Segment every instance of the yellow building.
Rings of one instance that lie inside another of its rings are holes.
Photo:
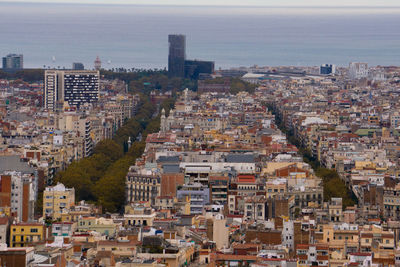
[[[322,225],[323,240],[318,240],[318,243],[320,243],[329,245],[330,249],[340,253],[345,256],[348,251],[355,252],[359,250],[359,232],[358,225],[352,224],[335,224],[331,223],[333,224],[328,224]],[[346,253],[345,248],[347,251]]]
[[[82,217],[78,219],[78,227],[77,227],[79,232],[95,231],[101,234],[101,235],[114,236],[116,233],[118,225],[114,223],[112,219],[108,219],[100,217],[101,218],[91,217]]]
[[[395,245],[394,236],[394,232],[390,231],[385,231],[381,226],[375,225],[369,226],[371,225],[367,225],[362,228],[360,235],[361,241],[360,243],[361,247],[361,252],[369,252],[373,251],[374,253],[385,252],[390,252],[392,255],[394,252]]]
[[[153,226],[153,222],[156,216],[156,212],[152,208],[148,207],[148,203],[147,202],[144,206],[143,204],[129,205],[125,206],[124,222],[126,226],[127,225],[140,226],[140,225],[147,226]]]
[[[50,187],[46,187],[43,193],[43,216],[50,217],[55,220],[61,218],[62,213],[68,212],[75,202],[75,192],[74,188],[67,188],[62,184],[60,183],[55,186]]]
[[[28,246],[33,243],[36,242],[44,240],[45,225],[38,223],[20,223],[18,224],[11,225],[10,232],[10,247],[24,247]]]

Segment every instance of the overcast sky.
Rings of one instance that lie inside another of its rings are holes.
[[[34,2],[57,3],[80,3],[111,4],[143,4],[147,5],[151,4],[158,5],[243,5],[247,6],[251,5],[258,6],[300,6],[304,7],[313,6],[383,6],[393,6],[400,7],[400,0],[335,0],[331,1],[313,0],[236,0],[11,0],[0,0],[0,2]]]

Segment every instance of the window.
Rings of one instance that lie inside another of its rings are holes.
[[[369,243],[369,239],[365,239],[365,242],[368,243]]]
[[[31,228],[30,232],[33,233],[37,233],[38,231],[38,229],[36,228]]]

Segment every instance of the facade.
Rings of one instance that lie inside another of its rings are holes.
[[[31,243],[40,241],[44,240],[45,234],[45,226],[39,223],[18,223],[20,224],[15,224],[11,225],[10,230],[10,247],[26,247],[30,245]]]
[[[227,227],[227,224],[226,219],[223,218],[222,215],[218,215],[213,221],[213,240],[216,244],[216,248],[219,249],[229,247],[229,227]]]
[[[298,265],[296,266],[329,266],[329,246],[319,245],[313,245],[299,244],[296,248],[296,252],[298,259]]]
[[[10,214],[16,217],[20,221],[27,221],[33,218],[34,203],[33,196],[33,191],[31,190],[31,186],[32,182],[29,177],[18,172],[10,172],[0,176],[1,182],[1,192],[2,196],[0,198],[2,203],[2,207],[10,209]]]
[[[126,189],[127,193],[128,203],[139,201],[150,201],[154,206],[156,197],[160,195],[161,189],[161,180],[159,175],[147,174],[141,174],[140,172],[136,172],[132,167],[127,175],[126,180]]]
[[[212,74],[214,71],[214,65],[215,65],[213,61],[209,61],[191,60],[185,60],[184,62],[185,78],[195,79],[199,79],[200,74]]]
[[[342,221],[343,216],[342,213],[342,198],[331,198],[331,200],[329,204],[329,212],[330,220],[333,222],[338,222]]]
[[[343,249],[343,253],[353,253],[359,251],[360,247],[359,233],[359,229],[358,225],[354,224],[347,224],[345,223],[339,224],[326,224],[322,225],[322,234],[323,238],[321,239],[321,243],[329,244],[331,248],[339,250]]]
[[[286,194],[288,190],[287,181],[286,179],[276,179],[272,181],[267,181],[265,186],[266,196],[268,199],[277,195],[281,195]]]
[[[184,77],[185,73],[186,46],[186,36],[184,35],[169,35],[168,38],[169,45],[168,68],[169,76],[174,77]]]
[[[87,216],[89,217],[81,217],[78,219],[77,226],[77,230],[80,232],[94,231],[99,233],[102,235],[110,236],[114,236],[117,230],[117,224],[114,223],[112,219],[100,218],[93,217]]]
[[[177,186],[179,185],[183,185],[184,183],[184,174],[182,173],[163,173],[161,176],[161,196],[165,197],[166,196],[175,197],[176,195]]]
[[[351,62],[349,65],[349,78],[352,79],[356,79],[367,78],[368,76],[368,65],[367,63]]]
[[[320,74],[323,75],[335,74],[336,72],[336,66],[332,64],[324,64],[320,66]]]
[[[309,187],[310,188],[297,188],[289,192],[289,196],[294,197],[294,204],[295,205],[291,206],[292,210],[291,214],[296,210],[300,210],[304,208],[307,208],[311,203],[314,205],[322,205],[323,201],[323,190],[321,187],[317,187],[313,188]]]
[[[68,102],[69,106],[74,106],[79,108],[82,105],[86,103],[93,103],[98,101],[99,97],[99,71],[64,71],[62,78],[62,84],[64,100],[66,102]]]
[[[59,76],[56,70],[46,70],[45,72],[44,85],[44,104],[45,108],[49,110],[54,111],[56,110],[58,101],[62,99],[61,96],[61,92],[59,88],[59,84],[58,80]]]
[[[225,176],[210,176],[209,178],[210,196],[210,200],[212,204],[219,204],[224,205],[228,203],[228,191],[229,177]]]
[[[66,70],[46,70],[45,73],[44,100],[44,104],[45,108],[54,111],[59,107],[63,106],[64,102],[67,102],[69,106],[78,108],[87,103],[94,103],[98,101],[100,89],[99,82],[99,71]]]
[[[156,212],[152,208],[142,205],[134,204],[136,205],[129,205],[125,206],[124,223],[129,226],[153,226],[153,223],[156,216]]]
[[[73,233],[74,233],[76,228],[76,224],[71,222],[54,222],[52,225],[52,235],[54,236],[71,237]]]
[[[10,71],[20,70],[23,69],[23,55],[21,54],[10,54],[5,57],[3,57],[2,62],[2,64],[3,70]]]
[[[203,210],[204,205],[209,204],[210,202],[210,192],[208,187],[206,187],[199,183],[195,183],[193,184],[189,184],[183,185],[181,189],[178,189],[177,194],[177,198],[180,199],[184,199],[189,196],[190,202],[190,208],[191,214],[201,214]]]
[[[61,218],[61,214],[70,210],[75,203],[75,192],[74,188],[67,188],[62,184],[57,184],[56,186],[50,187],[46,187],[43,193],[43,213],[46,217],[50,217],[55,220]]]
[[[395,220],[399,220],[400,218],[400,185],[395,185],[397,186],[393,188],[389,187],[385,187],[384,189],[383,196],[383,212],[385,217],[394,219]]]
[[[158,209],[171,209],[173,208],[176,201],[176,198],[169,196],[167,196],[163,195],[165,196],[160,196],[156,198],[155,204],[154,207],[156,207]]]
[[[260,196],[256,197],[250,197],[246,198],[244,208],[244,214],[246,219],[249,220],[255,221],[260,220],[266,220],[267,218],[267,203],[265,197],[266,196]]]
[[[0,261],[2,266],[13,267],[17,267],[22,266],[31,267],[36,266],[34,263],[34,257],[35,251],[33,247],[28,247],[24,248],[5,248],[0,250]]]
[[[34,209],[35,202],[37,198],[38,184],[38,171],[17,155],[0,156],[0,181],[1,189],[0,187],[1,197],[0,195],[1,206],[5,209],[9,210],[9,214],[15,217],[19,223],[21,221],[25,222],[33,219]]]

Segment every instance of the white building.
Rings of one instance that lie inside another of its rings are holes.
[[[368,73],[369,73],[368,69],[368,65],[367,63],[351,62],[349,65],[349,78],[351,79],[355,79],[368,78]]]
[[[285,221],[284,219],[283,223],[282,236],[282,245],[289,249],[294,249],[294,228],[293,221],[289,220],[290,221]]]
[[[54,222],[52,225],[52,235],[55,236],[71,237],[72,235],[76,230],[76,224],[71,222]]]

